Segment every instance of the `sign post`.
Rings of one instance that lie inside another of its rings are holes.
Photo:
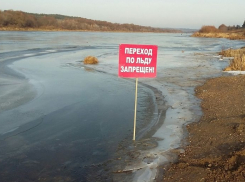
[[[138,82],[138,78],[136,78],[135,94],[135,104],[134,119],[134,125],[133,136],[133,140],[135,140],[136,130],[136,120],[137,106],[137,94]]]
[[[135,140],[136,128],[136,123],[137,103],[137,96],[138,78],[155,78],[156,76],[157,68],[156,70],[157,60],[157,46],[155,45],[149,45],[127,44],[121,44],[119,47],[119,60],[118,75],[119,77],[130,78],[136,78],[135,100],[134,124],[133,139],[134,140]]]

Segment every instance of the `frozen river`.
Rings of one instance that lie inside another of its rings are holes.
[[[176,149],[177,153],[182,151],[180,143],[185,133],[182,126],[190,122],[198,121],[201,114],[199,102],[194,95],[195,86],[200,85],[208,78],[224,74],[221,70],[227,65],[229,60],[220,61],[214,54],[223,48],[236,47],[241,47],[245,42],[216,39],[191,38],[189,34],[94,33],[86,32],[0,32],[0,142],[0,181],[14,181],[19,179],[23,181],[34,180],[97,181],[153,181],[157,175],[158,167],[171,159],[174,155],[170,151]],[[134,103],[134,80],[118,78],[118,48],[121,43],[142,44],[152,44],[158,46],[158,67],[157,78],[151,79],[139,79],[140,83],[138,96],[137,141],[133,143],[132,138]],[[99,64],[84,67],[82,60],[89,55],[96,56],[99,60]],[[14,171],[15,175],[11,175]]]

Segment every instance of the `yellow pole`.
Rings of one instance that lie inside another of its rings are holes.
[[[133,140],[135,140],[136,126],[136,119],[137,105],[137,92],[138,82],[138,78],[136,78],[135,94],[135,105],[134,120],[134,127],[133,136]]]

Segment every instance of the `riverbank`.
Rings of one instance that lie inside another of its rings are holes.
[[[165,172],[164,177],[164,181],[222,181],[245,181],[245,176],[244,172],[245,166],[245,132],[244,118],[245,114],[244,106],[245,100],[244,94],[245,90],[245,78],[244,74],[239,76],[231,76],[215,78],[209,80],[203,85],[196,88],[196,96],[203,100],[201,105],[204,114],[203,115],[199,122],[190,124],[186,127],[189,133],[189,137],[185,140],[189,143],[184,153],[180,154],[177,163],[171,165]]]
[[[107,33],[105,32],[114,33],[143,33],[139,31],[139,32],[122,31],[106,31],[90,30],[70,30],[66,29],[50,28],[23,28],[7,27],[2,27],[1,29],[0,27],[0,31],[18,31],[22,32],[20,31],[36,32],[100,32]],[[151,31],[147,32],[142,32],[145,33],[155,33],[154,32],[149,32]],[[159,33],[158,31],[157,33]]]
[[[21,31],[34,32],[95,32],[112,33],[177,33],[184,33],[181,31],[176,30],[174,31],[165,31],[161,32],[147,31],[138,31],[120,30],[102,30],[104,31],[98,30],[74,29],[68,30],[70,29],[53,28],[28,28],[10,27],[0,27],[0,31],[18,31],[23,32]]]
[[[226,32],[225,33],[221,32],[212,32],[204,33],[196,32],[191,36],[194,37],[198,37],[213,38],[226,38],[232,40],[241,40],[245,39],[245,30],[242,31]]]
[[[57,14],[42,14],[30,13],[19,11],[5,10],[0,13],[0,26],[2,30],[15,30],[19,31],[24,29],[25,30],[29,30],[31,29],[38,30],[40,29],[44,31],[47,30],[65,30],[84,31],[82,30],[89,31],[112,32],[116,31],[123,32],[156,32],[160,33],[169,32],[182,33],[182,30],[156,28],[147,26],[143,26],[125,23],[123,24],[107,22],[107,21],[94,20],[80,17],[76,17]]]

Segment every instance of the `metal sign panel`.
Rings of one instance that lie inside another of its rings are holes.
[[[121,44],[119,47],[119,62],[118,75],[119,77],[132,78],[152,78],[156,77],[157,69],[157,51],[158,47],[155,45],[147,45],[127,44]]]

